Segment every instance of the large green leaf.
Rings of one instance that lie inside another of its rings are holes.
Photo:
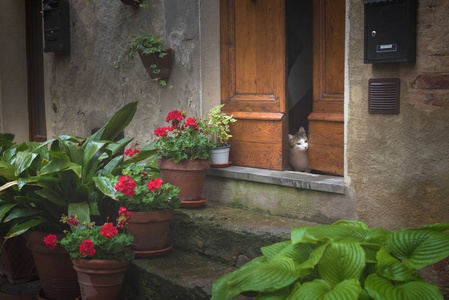
[[[219,300],[231,298],[243,292],[248,291],[271,292],[285,287],[291,284],[298,278],[297,265],[292,259],[284,257],[279,257],[265,263],[256,263],[244,268],[239,269],[232,273],[227,274],[214,282],[213,287],[213,294],[212,299]]]
[[[377,274],[390,279],[403,282],[412,281],[418,280],[419,276],[415,270],[411,269],[392,256],[382,247],[377,254],[377,258],[378,262],[377,267]]]
[[[287,298],[290,293],[290,287],[285,287],[285,288],[272,292],[267,292],[261,293],[254,299],[257,300],[283,300],[287,299]]]
[[[80,165],[67,161],[55,158],[51,160],[48,164],[43,167],[40,172],[40,175],[45,175],[62,171],[71,170],[75,172],[80,178],[81,176],[81,171],[82,169]]]
[[[68,206],[68,215],[77,215],[79,219],[80,224],[86,222],[90,225],[90,208],[88,203],[86,202],[83,202],[79,203],[70,203]]]
[[[20,223],[18,223],[11,227],[10,228],[8,232],[5,236],[5,238],[11,238],[19,235],[22,234],[32,227],[39,225],[46,221],[44,218],[38,217],[34,217],[33,219],[27,220]]]
[[[9,222],[14,220],[28,218],[28,217],[37,216],[39,213],[39,211],[33,209],[21,208],[18,208],[14,209],[8,214],[4,220],[4,222]]]
[[[365,266],[365,253],[362,247],[357,243],[332,243],[327,248],[318,264],[318,269],[320,276],[332,286],[336,285],[342,281],[348,279],[359,279]]]
[[[6,214],[18,204],[14,203],[5,203],[0,205],[0,222],[3,222],[3,220]]]
[[[66,201],[55,189],[49,188],[48,189],[47,187],[37,191],[36,190],[36,194],[48,200],[53,203],[61,206],[65,206],[66,205]]]
[[[115,200],[118,200],[118,195],[116,191],[114,186],[113,181],[115,177],[111,176],[112,175],[104,174],[106,175],[102,175],[94,177],[93,179],[97,188],[104,194],[109,197]]]
[[[443,300],[443,297],[437,287],[422,281],[412,281],[403,284],[395,285],[387,279],[383,278],[376,274],[370,274],[365,282],[365,288],[371,297],[377,300]]]
[[[339,225],[321,225],[319,226],[311,226],[307,227],[293,228],[291,234],[291,239],[293,243],[314,243],[326,241],[330,240],[334,241],[338,241],[342,240],[349,241],[351,240],[360,242],[365,241],[371,230],[361,227],[357,226]]]
[[[361,289],[359,281],[355,279],[350,279],[344,280],[339,283],[332,288],[326,281],[318,279],[309,282],[296,286],[292,292],[287,299],[292,300],[300,299],[321,300],[357,300],[361,291]]]
[[[15,162],[15,175],[18,176],[31,165],[33,161],[38,155],[34,153],[28,152],[19,152],[17,155]]]
[[[449,234],[439,231],[416,229],[405,229],[393,233],[389,237],[386,244],[386,250],[399,259],[403,259],[406,266],[415,269],[420,269],[426,266],[437,262],[449,256]]]
[[[283,249],[288,246],[292,244],[290,240],[286,241],[285,241],[277,243],[267,246],[261,248],[261,250],[264,256],[269,260],[275,256]]]

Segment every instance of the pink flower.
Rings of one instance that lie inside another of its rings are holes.
[[[44,238],[44,241],[46,245],[49,249],[54,249],[57,239],[56,235],[52,234],[49,234],[48,236]]]
[[[163,182],[161,178],[157,178],[153,180],[150,180],[148,184],[148,186],[147,184],[149,190],[152,192],[154,192],[154,190],[159,188],[161,187]]]
[[[86,239],[81,243],[79,248],[80,250],[80,254],[83,256],[89,256],[93,257],[93,256],[96,252],[94,248],[94,245],[90,239]]]
[[[135,191],[134,188],[138,186],[134,180],[132,180],[130,176],[122,176],[118,178],[120,179],[119,180],[115,186],[115,190],[118,191],[119,189],[121,193],[130,197],[134,196],[135,195]]]
[[[109,239],[117,235],[118,232],[117,228],[115,228],[112,222],[110,223],[105,223],[101,228],[101,235],[108,238]]]

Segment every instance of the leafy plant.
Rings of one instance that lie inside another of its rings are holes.
[[[422,280],[416,270],[444,259],[449,255],[449,235],[443,232],[449,229],[449,223],[430,225],[415,229],[406,229],[393,232],[381,228],[371,229],[364,223],[357,221],[340,221],[330,225],[326,225],[296,228],[292,229],[291,240],[261,248],[263,255],[242,266],[234,272],[226,274],[214,282],[212,299],[228,299],[240,294],[244,294],[259,299],[328,299],[343,300],[371,299],[380,300],[429,299],[444,299],[437,287]]]
[[[115,169],[120,170],[128,164],[120,153],[133,138],[125,138],[115,142],[113,141],[117,136],[131,121],[137,108],[137,101],[126,105],[121,109],[99,130],[87,139],[83,139],[72,135],[63,135],[42,143],[27,142],[19,145],[14,145],[3,151],[3,155],[0,159],[0,176],[4,183],[0,188],[0,220],[5,227],[5,239],[21,234],[30,228],[40,224],[46,227],[41,229],[53,232],[61,232],[59,218],[61,214],[76,215],[80,218],[81,222],[90,222],[91,215],[99,215],[99,205],[104,203],[105,197],[95,186],[93,178],[103,173],[111,173]],[[150,155],[154,155],[154,151],[143,152],[139,159],[143,159]]]
[[[76,215],[68,217],[63,214],[61,221],[70,225],[72,232],[65,231],[65,237],[58,241],[56,236],[52,234],[48,235],[44,240],[49,249],[53,249],[56,243],[60,243],[67,251],[70,255],[72,259],[76,258],[107,259],[121,259],[132,260],[134,257],[134,253],[129,247],[135,238],[131,235],[119,232],[112,222],[108,222],[99,228],[93,223],[89,224],[86,222],[80,224]],[[122,229],[129,219],[129,212],[122,207],[119,212],[119,217],[117,220],[117,227]]]
[[[230,116],[224,113],[221,113],[221,108],[225,105],[223,104],[212,108],[209,114],[209,124],[212,125],[211,132],[212,140],[217,143],[217,147],[223,147],[227,146],[228,139],[232,137],[229,133],[230,131],[229,124],[237,121],[232,115]]]
[[[147,34],[143,34],[141,35],[133,35],[131,38],[130,36],[128,45],[125,49],[125,54],[128,60],[133,60],[136,54],[136,53],[140,52],[145,55],[156,54],[161,58],[168,54],[167,50],[163,44],[161,38]],[[154,64],[149,67],[153,69],[153,74],[157,74],[160,73],[160,69],[158,69],[157,65]],[[153,79],[158,82],[162,86],[166,86],[165,80],[157,77]],[[117,60],[113,64],[117,69],[121,63],[122,55],[120,55]]]
[[[161,149],[158,153],[158,157],[172,158],[175,163],[177,163],[183,159],[207,159],[210,155],[210,148],[215,148],[215,143],[209,140],[206,136],[210,133],[210,129],[207,125],[205,119],[201,120],[201,119],[191,117],[186,118],[186,112],[174,110],[168,114],[166,121],[170,126],[157,128],[154,133],[158,138],[157,147]]]
[[[139,165],[135,163],[130,163],[123,171],[121,175],[115,177],[105,174],[94,179],[97,185],[106,195],[115,200],[118,200],[120,205],[127,207],[132,211],[145,212],[179,208],[181,203],[178,196],[179,192],[178,187],[168,183],[164,184],[160,176],[152,174],[151,169],[144,165]],[[128,149],[132,160],[140,155],[140,150],[136,156],[132,153],[137,150]]]

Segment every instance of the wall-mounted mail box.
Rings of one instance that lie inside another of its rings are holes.
[[[44,0],[43,3],[44,36],[45,43],[44,52],[69,51],[70,49],[70,25],[69,0]]]
[[[416,20],[417,0],[364,0],[365,15],[364,42],[364,63],[406,62],[416,62]]]

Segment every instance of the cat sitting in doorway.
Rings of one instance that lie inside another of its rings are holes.
[[[310,169],[308,167],[308,142],[306,133],[303,127],[301,126],[297,133],[293,135],[289,134],[289,163],[292,167],[294,171],[305,172],[310,172]]]

